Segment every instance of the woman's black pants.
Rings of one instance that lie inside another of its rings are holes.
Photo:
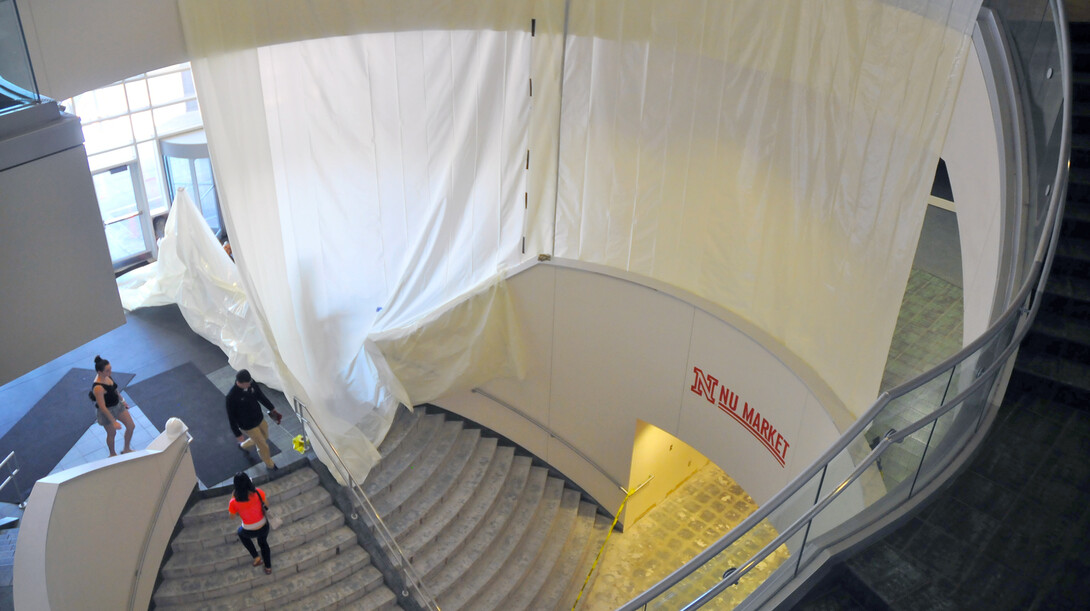
[[[271,554],[267,539],[270,529],[268,522],[258,530],[246,530],[241,525],[238,529],[238,536],[240,541],[254,559],[258,556],[258,552],[252,540],[256,538],[262,559],[265,567],[272,568],[271,563]]]

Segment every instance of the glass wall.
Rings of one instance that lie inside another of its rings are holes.
[[[40,101],[20,22],[17,8],[13,0],[0,0],[0,112]]]
[[[89,162],[115,268],[121,268],[156,256],[155,238],[160,236],[173,193],[164,163],[163,142],[187,133],[199,131],[203,126],[189,64],[179,64],[137,76],[65,100],[61,105],[81,118]],[[203,176],[203,190],[215,192],[209,167]]]

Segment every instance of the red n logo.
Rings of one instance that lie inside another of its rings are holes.
[[[700,368],[694,366],[695,379],[690,391],[705,398],[711,403],[715,404],[715,390],[720,382],[714,377],[709,375],[705,375]]]

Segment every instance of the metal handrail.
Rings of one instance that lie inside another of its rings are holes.
[[[319,433],[321,443],[330,450],[327,455],[343,475],[348,483],[347,489],[356,499],[358,506],[364,508],[383,541],[388,552],[392,552],[396,565],[402,572],[408,585],[416,591],[419,603],[434,611],[441,611],[435,598],[430,592],[387,526],[381,518],[368,497],[364,492],[360,483],[356,482],[337,449],[313,417],[305,404],[295,399],[296,411],[303,423]]]
[[[701,607],[727,588],[737,583],[743,577],[806,525],[861,477],[863,473],[883,455],[892,445],[900,443],[924,427],[935,422],[961,404],[986,383],[994,383],[991,377],[1006,365],[1006,361],[1019,346],[1021,341],[1029,331],[1030,325],[1025,323],[1017,332],[1001,355],[964,390],[930,414],[905,427],[899,431],[890,430],[875,447],[844,480],[835,487],[831,493],[804,513],[769,543],[746,561],[741,568],[732,571],[718,583],[683,609],[687,610]],[[1032,310],[1024,321],[1032,321],[1040,301],[1032,305]],[[923,468],[922,456],[918,470]]]
[[[827,468],[832,459],[851,445],[865,428],[871,425],[881,410],[890,402],[938,378],[974,355],[978,349],[994,339],[1014,317],[1028,313],[1023,326],[1015,334],[1005,350],[1003,359],[996,359],[993,367],[1002,363],[1020,344],[1038,307],[1055,251],[1066,190],[1070,156],[1071,73],[1069,64],[1070,48],[1066,28],[1066,18],[1061,1],[1049,0],[1054,15],[1058,38],[1064,104],[1060,145],[1060,162],[1053,180],[1044,231],[1038,242],[1030,272],[1018,293],[1004,312],[981,336],[938,365],[903,384],[881,394],[856,422],[824,453],[770,500],[724,536],[654,586],[621,607],[622,611],[632,611],[652,601],[734,543],[784,504],[819,472]],[[951,400],[903,430],[900,440],[945,414],[958,404]],[[876,460],[889,444],[879,443],[864,460],[869,466],[868,458]],[[727,585],[722,588],[715,586],[716,594],[738,581],[746,572],[733,571]],[[836,486],[830,497],[837,496],[850,482]],[[969,388],[979,389],[978,383],[988,377],[981,374]],[[1024,309],[1032,290],[1034,299],[1029,310]],[[823,508],[829,504],[821,501],[814,506]],[[705,592],[698,600],[710,600]],[[801,517],[790,528],[800,524]]]
[[[25,499],[22,498],[22,493],[15,479],[19,472],[19,469],[16,465],[0,485],[0,491],[9,484],[7,483],[15,482],[17,496],[20,500],[19,506],[21,507],[25,506]],[[0,469],[6,466],[9,461],[15,461],[15,452],[13,449],[0,463]]]
[[[558,435],[550,428],[518,408],[503,400],[479,388],[473,388],[472,392],[479,394],[502,406],[515,413],[527,421],[545,432],[552,438],[557,440],[587,463],[593,467],[601,474],[623,492],[627,493],[625,487],[596,462],[564,438]]]

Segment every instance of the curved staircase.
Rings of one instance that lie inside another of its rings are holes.
[[[573,488],[509,444],[466,422],[420,407],[414,411],[400,410],[379,450],[383,457],[362,485],[365,492],[443,610],[571,609],[611,522]],[[155,610],[316,609],[382,610],[399,608],[394,596],[321,481],[330,479],[304,463],[295,471],[280,470],[271,481],[258,484],[285,518],[285,524],[270,535],[274,572],[272,577],[251,566],[250,557],[235,537],[237,522],[226,510],[231,491],[197,501],[182,517],[182,527],[171,543],[172,553],[160,570],[162,580],[152,598]]]
[[[308,466],[258,485],[284,518],[284,525],[269,536],[274,572],[270,577],[259,567],[251,567],[251,557],[237,540],[238,520],[226,512],[231,491],[198,501],[183,516],[181,529],[171,543],[172,554],[160,570],[162,581],[152,597],[156,611],[183,610],[292,609],[296,610],[339,609],[379,610],[397,608],[395,594],[384,586],[382,576],[358,542],[356,534],[346,526],[344,516],[333,504],[330,494],[320,486],[317,473]]]
[[[468,423],[419,406],[414,412],[401,409],[380,449],[382,458],[362,485],[365,491],[443,611],[462,609],[571,609],[611,521],[561,479],[551,476],[546,468],[534,465],[532,459]]]

